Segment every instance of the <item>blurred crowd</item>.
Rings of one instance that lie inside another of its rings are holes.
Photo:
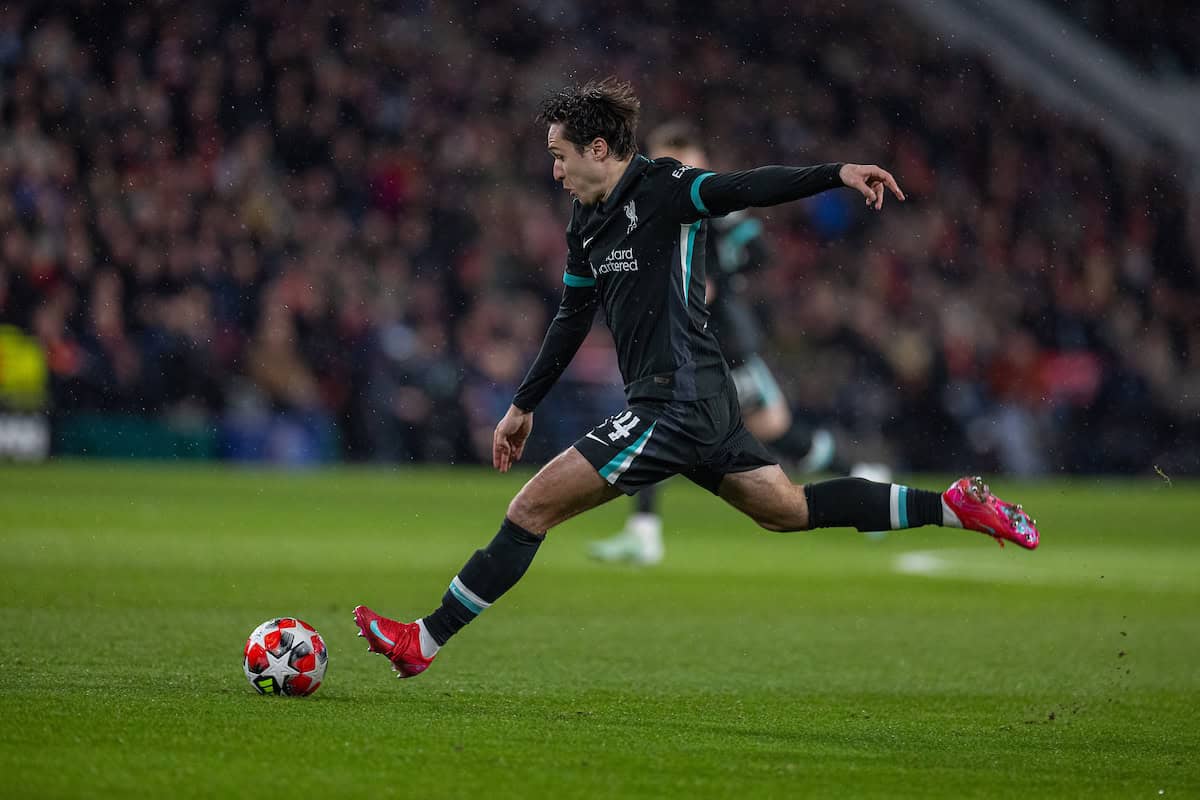
[[[1054,0],[1065,15],[1081,24],[1101,42],[1119,51],[1136,66],[1168,79],[1195,79],[1200,73],[1200,6],[1190,0],[1140,0],[1136,3],[1119,0]]]
[[[542,129],[531,120],[539,98],[553,87],[611,73],[633,80],[644,102],[643,133],[660,121],[687,115],[708,131],[717,168],[848,160],[888,165],[910,197],[876,216],[843,191],[762,212],[774,258],[749,290],[769,331],[767,357],[800,415],[836,428],[848,455],[887,461],[902,469],[1002,468],[1014,472],[1196,470],[1200,438],[1200,212],[1172,163],[1132,163],[1021,90],[1000,82],[981,60],[946,48],[900,13],[862,0],[793,4],[782,0],[639,3],[290,2],[138,3],[117,14],[101,0],[54,3],[12,2],[0,9],[0,321],[20,325],[42,341],[53,377],[54,416],[93,411],[202,419],[231,430],[229,456],[237,457],[239,436],[285,422],[281,442],[333,432],[339,455],[358,460],[468,462],[488,459],[491,433],[537,349],[561,289],[569,199],[553,182]],[[561,447],[624,404],[607,334],[600,324],[538,415],[532,460]]]

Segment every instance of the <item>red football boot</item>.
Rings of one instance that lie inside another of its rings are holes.
[[[420,626],[416,623],[403,623],[380,616],[365,606],[359,606],[354,609],[354,617],[360,636],[367,639],[370,652],[386,655],[400,678],[413,677],[428,668],[436,654],[427,658],[422,653],[420,643]]]
[[[944,502],[955,514],[965,528],[991,535],[1003,546],[1005,540],[1013,542],[1026,549],[1035,549],[1039,545],[1040,537],[1035,520],[1031,519],[1019,504],[1014,505],[1004,502],[990,492],[989,488],[979,476],[972,478],[964,477],[959,479],[946,490],[942,496]]]

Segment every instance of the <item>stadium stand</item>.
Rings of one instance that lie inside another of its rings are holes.
[[[101,2],[9,3],[0,13],[0,320],[39,339],[50,376],[53,429],[78,432],[81,420],[136,418],[195,432],[197,454],[299,463],[333,460],[477,462],[539,342],[561,282],[568,200],[553,182],[542,131],[531,119],[538,97],[557,84],[612,71],[636,82],[649,125],[679,114],[701,121],[721,167],[853,159],[887,165],[911,198],[871,216],[845,191],[763,213],[775,257],[752,289],[770,331],[774,367],[802,414],[836,425],[852,456],[926,471],[967,464],[1011,473],[1200,471],[1200,205],[1169,158],[1134,161],[995,75],[982,60],[947,49],[902,13],[857,0],[805,4],[803,15],[786,2],[697,2],[576,4],[448,3],[153,3],[113,14]],[[623,404],[605,333],[598,329],[539,415],[532,460]],[[1107,4],[1071,2],[1093,19],[1118,20]],[[1163,52],[1175,52],[1170,34],[1141,27],[1136,39],[1161,34]],[[174,442],[139,454],[190,452]],[[123,452],[91,441],[87,452]],[[76,439],[55,433],[59,452]]]

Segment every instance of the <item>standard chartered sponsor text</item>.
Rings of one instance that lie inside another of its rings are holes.
[[[631,247],[618,250],[614,249],[610,252],[605,261],[597,270],[597,275],[618,272],[633,272],[638,271],[638,262]]]

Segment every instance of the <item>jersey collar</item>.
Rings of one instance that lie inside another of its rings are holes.
[[[623,197],[646,170],[652,161],[641,154],[636,154],[609,196],[597,205],[597,211],[602,215],[607,215],[620,204]]]

